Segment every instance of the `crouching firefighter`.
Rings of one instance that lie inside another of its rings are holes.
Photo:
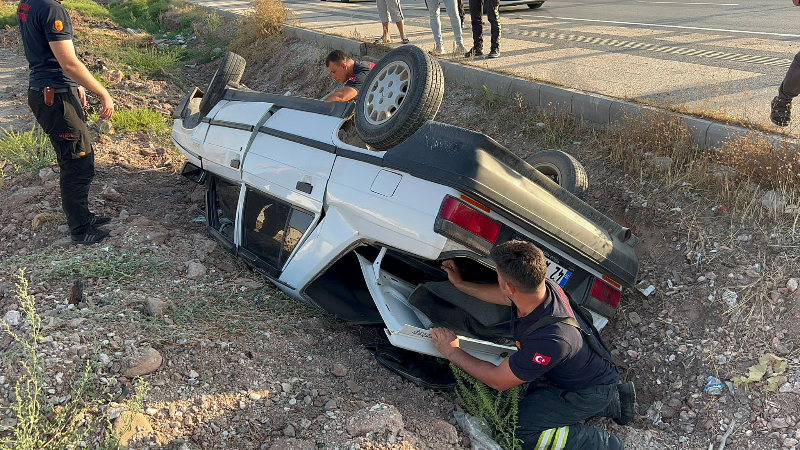
[[[26,57],[30,67],[28,98],[28,103],[34,115],[53,145],[60,170],[60,186],[63,208],[71,233],[73,242],[83,244],[95,244],[108,236],[109,232],[95,227],[111,220],[107,217],[94,216],[89,210],[88,199],[89,188],[95,174],[94,157],[83,109],[87,105],[85,87],[99,96],[102,106],[99,116],[107,120],[114,113],[114,103],[108,92],[94,77],[77,57],[73,41],[73,31],[70,19],[64,7],[57,0],[22,0],[18,6],[17,16]]]
[[[618,383],[619,376],[610,354],[593,325],[588,312],[573,302],[561,287],[546,278],[546,262],[543,252],[530,242],[510,241],[495,247],[490,255],[496,264],[498,284],[478,284],[464,281],[453,260],[445,261],[442,266],[454,286],[465,294],[488,302],[512,307],[512,333],[519,350],[497,366],[473,357],[460,349],[458,337],[448,328],[431,328],[431,335],[436,346],[443,356],[470,375],[497,390],[501,391],[530,382],[519,404],[517,437],[522,440],[524,450],[581,450],[622,449],[624,445],[620,439],[606,431],[577,423],[592,417],[609,417],[623,426],[635,418],[635,390],[632,382]]]

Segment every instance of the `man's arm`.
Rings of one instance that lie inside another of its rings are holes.
[[[460,291],[466,294],[486,302],[500,305],[509,306],[512,304],[510,300],[502,294],[498,284],[481,284],[464,281],[457,266],[453,260],[447,260],[442,263],[442,269],[447,272],[449,281]]]
[[[356,97],[358,93],[357,90],[349,86],[344,86],[339,90],[332,93],[323,98],[324,101],[341,101],[345,102],[350,100]]]
[[[459,348],[459,342],[457,336],[450,330],[446,328],[431,328],[430,333],[436,347],[444,357],[476,379],[496,390],[501,391],[523,384],[524,381],[516,377],[511,370],[508,357],[498,366],[478,359],[470,355]]]
[[[50,41],[49,44],[61,68],[76,82],[99,96],[102,106],[100,117],[104,119],[108,119],[113,115],[114,109],[114,103],[109,93],[92,75],[83,63],[76,57],[73,40],[63,40],[59,41]]]

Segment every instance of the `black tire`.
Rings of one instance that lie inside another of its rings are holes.
[[[556,150],[546,150],[534,154],[526,159],[529,164],[554,181],[562,187],[580,199],[585,201],[588,193],[588,180],[585,169],[580,162],[570,155],[564,152]]]
[[[540,8],[543,4],[545,2],[540,2],[542,3],[529,3],[527,4],[528,8],[532,9],[536,9]]]
[[[444,89],[444,78],[441,66],[432,56],[413,45],[404,45],[391,51],[382,58],[369,73],[357,98],[355,114],[355,127],[362,140],[376,150],[387,150],[398,145],[410,136],[426,122],[434,118],[442,102]]]
[[[226,88],[230,86],[238,86],[245,70],[246,62],[244,58],[239,55],[229,51],[223,58],[218,67],[211,81],[207,90],[203,96],[199,108],[201,116],[206,116],[223,97]]]

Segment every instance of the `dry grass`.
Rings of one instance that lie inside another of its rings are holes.
[[[237,28],[238,32],[228,46],[228,50],[238,53],[246,59],[261,59],[275,47],[275,36],[280,35],[283,26],[291,16],[289,10],[285,8],[280,0],[252,0],[252,8],[242,20]]]

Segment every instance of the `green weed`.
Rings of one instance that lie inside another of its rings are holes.
[[[85,16],[90,17],[97,17],[101,18],[110,17],[108,9],[92,0],[63,0],[62,5],[69,11],[76,11]]]
[[[504,450],[522,450],[521,441],[516,438],[515,431],[517,427],[519,394],[517,387],[501,392],[492,389],[483,383],[475,379],[451,363],[450,366],[455,376],[456,382],[456,394],[460,399],[465,412],[478,418],[484,418],[492,432],[493,438]]]
[[[131,110],[116,110],[111,119],[111,122],[116,132],[151,132],[157,134],[162,134],[169,131],[169,126],[162,114],[154,110],[142,108]],[[88,116],[89,121],[95,121],[99,120],[99,116],[95,113]]]
[[[7,26],[12,27],[17,26],[17,4],[14,3],[0,2],[0,28],[3,28]]]
[[[53,262],[54,267],[50,270],[43,273],[43,279],[105,278],[118,282],[130,279],[147,271],[156,272],[163,269],[166,265],[165,261],[157,255],[139,253],[127,250],[117,252],[112,250],[92,249],[92,251],[75,254],[64,260]]]
[[[21,373],[14,385],[13,403],[7,409],[11,411],[13,420],[5,432],[4,445],[17,450],[37,450],[41,449],[64,450],[85,447],[91,433],[101,433],[102,438],[98,448],[111,450],[118,448],[119,438],[103,411],[108,396],[96,380],[92,362],[87,362],[82,369],[75,372],[70,393],[61,404],[49,399],[46,390],[49,383],[44,370],[44,363],[38,345],[42,337],[42,321],[35,308],[35,299],[28,291],[28,283],[23,269],[18,271],[16,287],[13,291],[26,324],[15,332],[7,322],[1,321],[3,329],[19,347],[17,353],[17,367],[21,367]],[[147,388],[145,383],[140,382],[131,404],[133,408],[140,408]]]
[[[154,48],[140,49],[142,48],[124,48],[119,56],[119,62],[131,66],[143,74],[150,75],[168,71],[173,68],[176,63],[180,58],[179,51],[174,49],[166,49],[162,50]]]
[[[118,24],[123,27],[135,29],[141,29],[151,33],[156,33],[162,29],[161,20],[161,16],[169,7],[169,2],[166,0],[124,0],[120,2],[113,2],[109,4],[109,11],[113,20]]]
[[[35,172],[51,164],[56,158],[52,145],[48,137],[38,126],[34,125],[29,132],[19,132],[12,129],[6,130],[0,130],[0,171],[4,162],[8,163],[15,172]]]

